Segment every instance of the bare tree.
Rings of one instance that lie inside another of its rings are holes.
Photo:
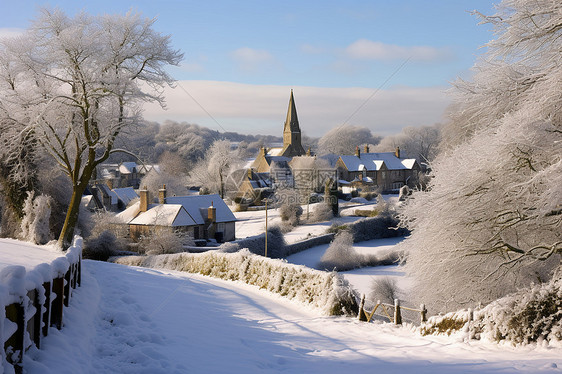
[[[96,166],[118,150],[113,147],[122,130],[138,121],[141,104],[148,101],[156,101],[163,105],[162,87],[173,82],[164,69],[167,64],[178,64],[182,57],[181,53],[171,49],[169,37],[161,35],[152,29],[155,20],[143,18],[138,14],[92,16],[85,13],[70,17],[59,10],[43,10],[23,37],[3,40],[0,46],[0,118],[3,125],[0,134],[4,152],[19,152],[24,147],[39,145],[54,158],[72,182],[72,196],[58,243],[65,249],[70,245],[77,220],[81,197]],[[14,167],[14,173],[23,172]]]
[[[414,230],[412,236],[404,244],[409,250],[406,268],[418,281],[412,293],[439,310],[448,308],[488,302],[529,283],[548,280],[554,269],[559,268],[562,251],[562,125],[559,83],[562,77],[562,3],[549,1],[504,0],[498,8],[498,14],[482,19],[493,24],[498,38],[490,42],[484,59],[476,64],[474,82],[456,82],[457,97],[451,123],[445,126],[442,152],[432,164],[434,175],[428,192],[416,192],[406,205],[406,216]]]

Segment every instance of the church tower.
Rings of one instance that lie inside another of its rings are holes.
[[[291,89],[291,92],[287,114],[286,120],[284,125],[283,140],[283,148],[281,156],[290,157],[301,156],[307,154],[301,144],[301,134],[293,93]]]

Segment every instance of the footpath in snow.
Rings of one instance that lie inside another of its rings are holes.
[[[27,373],[321,373],[379,372],[390,373],[561,373],[562,357],[560,349],[533,346],[517,348],[476,341],[466,343],[450,337],[422,337],[408,328],[379,323],[367,324],[350,318],[320,317],[316,312],[251,286],[184,273],[137,268],[92,261],[84,261],[83,285],[75,291],[73,302],[66,312],[64,329],[52,332],[44,341],[44,350],[31,349],[23,364]]]

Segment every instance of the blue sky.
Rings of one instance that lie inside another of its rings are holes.
[[[221,130],[277,134],[284,119],[289,92],[293,87],[302,130],[312,136],[319,136],[349,119],[347,123],[367,127],[382,135],[397,132],[403,127],[425,125],[440,121],[449,99],[444,92],[457,76],[467,77],[481,46],[493,37],[487,25],[477,25],[478,19],[468,12],[475,9],[487,14],[493,14],[493,0],[324,1],[124,1],[120,0],[79,2],[74,0],[43,2],[1,0],[0,34],[25,29],[39,6],[59,7],[70,14],[83,10],[92,13],[123,13],[130,9],[138,11],[147,17],[157,17],[155,28],[162,33],[172,35],[172,44],[186,54],[181,67],[169,69],[182,86],[168,92],[168,111],[163,111],[154,106],[147,106],[145,116],[152,120],[170,119],[201,124]],[[350,115],[370,97],[355,115]]]

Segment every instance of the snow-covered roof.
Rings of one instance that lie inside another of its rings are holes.
[[[195,221],[198,224],[204,224],[208,208],[212,205],[216,208],[216,222],[220,223],[223,222],[229,222],[236,221],[236,218],[225,202],[221,198],[218,194],[214,194],[210,195],[180,196],[166,197],[166,204],[181,204],[184,208]],[[203,214],[200,209],[205,209]]]
[[[146,164],[144,165],[137,165],[137,171],[142,174],[146,174],[151,171],[153,170],[157,173],[160,173],[160,165],[156,164],[152,165],[150,164]]]
[[[197,224],[193,219],[180,204],[159,204],[140,214],[128,223],[132,225],[144,225],[167,226],[175,227],[190,226],[196,226]]]
[[[403,161],[402,159],[402,163],[407,169],[411,169],[413,168],[416,161],[415,159],[404,159]]]
[[[127,208],[123,211],[117,214],[116,217],[120,220],[125,223],[129,223],[130,222],[139,214],[140,210],[140,201],[137,201],[137,202],[133,204]]]
[[[123,204],[127,205],[133,200],[139,197],[132,187],[126,187],[124,188],[116,188],[112,190],[116,195],[119,200],[123,202]]]
[[[282,154],[283,148],[270,148],[269,150],[268,148],[267,155],[270,156],[280,156]]]
[[[121,174],[130,174],[136,172],[138,165],[134,162],[124,162],[119,165],[119,170]]]
[[[400,159],[392,152],[382,152],[378,153],[365,153],[360,155],[359,157],[354,155],[343,155],[339,157],[349,171],[361,171],[365,170],[370,171],[379,171],[384,165],[389,170],[408,170],[413,168],[416,162],[416,159]]]

